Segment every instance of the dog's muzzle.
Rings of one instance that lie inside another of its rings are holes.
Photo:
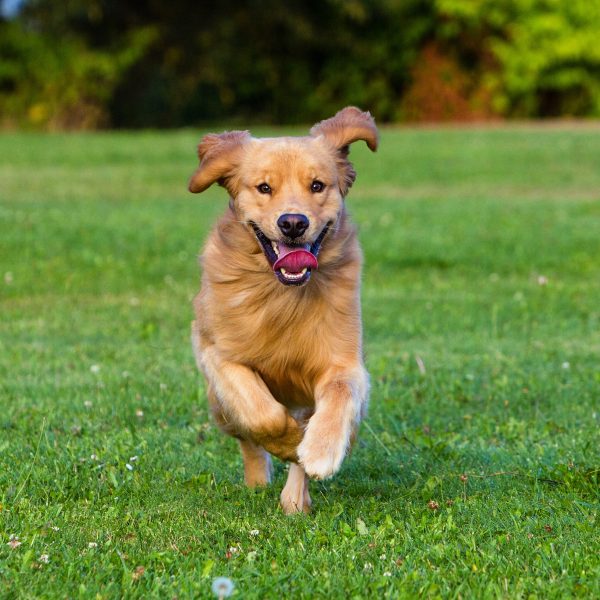
[[[317,258],[322,244],[331,224],[327,224],[313,243],[299,244],[287,243],[281,240],[270,240],[255,223],[251,222],[252,227],[267,259],[279,281],[285,285],[301,286],[309,281],[312,271],[318,269],[318,262]]]

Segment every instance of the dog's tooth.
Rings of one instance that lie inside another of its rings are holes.
[[[306,274],[307,270],[307,268],[304,268],[301,272],[301,276],[304,276]]]
[[[277,243],[275,241],[271,241],[271,244],[277,256],[279,256],[279,252]]]
[[[283,268],[281,268],[281,271],[283,275],[287,275],[287,271]]]

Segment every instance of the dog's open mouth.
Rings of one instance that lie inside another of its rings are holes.
[[[270,240],[255,223],[251,222],[252,227],[267,259],[279,281],[285,285],[299,286],[305,284],[310,278],[312,270],[318,269],[318,262],[317,258],[323,241],[330,227],[330,223],[327,224],[313,243],[298,244],[294,245],[280,240]]]

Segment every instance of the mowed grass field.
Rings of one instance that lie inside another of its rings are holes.
[[[359,177],[347,200],[365,250],[363,309],[367,362],[372,378],[371,410],[355,449],[335,479],[312,483],[314,510],[310,516],[285,517],[277,506],[286,466],[277,462],[273,486],[254,492],[243,487],[241,459],[235,441],[222,435],[209,421],[204,390],[189,348],[190,303],[199,286],[198,251],[213,221],[227,207],[225,192],[217,187],[198,197],[187,193],[187,179],[196,165],[195,148],[201,131],[63,135],[3,134],[0,146],[0,598],[209,598],[214,577],[231,577],[237,598],[588,598],[600,596],[600,130],[597,125],[542,127],[524,125],[492,129],[384,130],[377,155],[357,143],[351,151]]]

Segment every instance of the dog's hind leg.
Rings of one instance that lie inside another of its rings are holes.
[[[272,468],[271,457],[263,448],[247,440],[240,439],[239,442],[244,464],[244,478],[246,485],[250,487],[265,486],[271,482]]]
[[[302,466],[292,463],[289,467],[288,478],[280,496],[280,501],[283,511],[287,514],[292,514],[300,512],[309,513],[312,503],[309,493],[309,480]]]

